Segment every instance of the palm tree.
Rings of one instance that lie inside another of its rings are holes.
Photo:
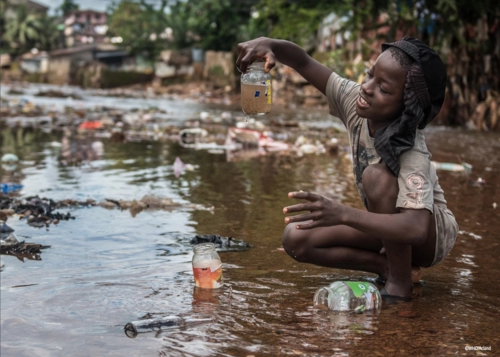
[[[17,8],[15,17],[7,19],[5,36],[8,41],[10,41],[11,47],[16,48],[16,55],[30,49],[37,44],[41,37],[42,25],[37,15],[28,12],[27,8],[23,4]]]

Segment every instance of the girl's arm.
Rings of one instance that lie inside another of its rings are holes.
[[[430,212],[425,209],[400,209],[400,213],[390,214],[382,214],[374,213],[357,209],[343,205],[334,200],[329,199],[317,194],[305,192],[291,192],[288,197],[308,200],[308,202],[298,204],[284,208],[284,213],[289,213],[305,211],[310,211],[308,212],[285,218],[285,223],[297,223],[297,229],[309,229],[324,226],[346,225],[368,234],[378,239],[392,241],[398,243],[414,245],[420,245],[424,243],[428,235],[428,230],[431,218]],[[304,224],[299,222],[312,221]]]
[[[276,60],[294,69],[305,79],[325,95],[326,91],[326,86],[332,70],[312,58],[299,46],[294,43],[288,41],[261,37],[238,45],[238,57],[236,64],[240,71],[245,73],[249,65],[257,59],[265,60],[265,71],[267,72],[275,66]]]

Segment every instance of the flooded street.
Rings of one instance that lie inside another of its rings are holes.
[[[183,147],[175,140],[114,143],[107,139],[79,139],[76,151],[87,152],[95,141],[102,142],[96,155],[84,155],[80,164],[61,164],[62,132],[2,127],[0,154],[13,153],[21,160],[15,172],[0,170],[1,183],[18,178],[23,187],[16,197],[38,196],[59,200],[139,200],[146,195],[169,198],[181,205],[168,210],[145,209],[134,215],[131,211],[99,207],[61,208],[57,212],[69,212],[76,218],[45,228],[33,228],[16,215],[9,217],[7,224],[14,229],[18,239],[51,246],[40,253],[41,261],[2,255],[1,288],[1,356],[285,356],[357,356],[368,353],[372,356],[491,356],[499,354],[500,284],[496,281],[500,275],[500,206],[500,134],[430,126],[424,132],[434,161],[472,164],[472,173],[438,171],[448,205],[457,219],[461,231],[452,252],[441,264],[423,271],[422,282],[415,286],[419,296],[410,302],[384,306],[379,314],[342,315],[315,310],[311,303],[316,289],[339,279],[374,280],[374,274],[323,268],[295,262],[281,248],[281,234],[284,227],[282,208],[294,202],[286,197],[289,191],[306,190],[334,197],[346,204],[362,208],[354,183],[349,155],[344,149],[347,138],[343,131],[336,134],[341,146],[339,153],[301,156],[273,153],[242,160],[229,160],[226,152],[215,153]],[[223,266],[224,288],[217,290],[194,289],[191,259],[193,254],[190,240],[196,235],[215,234],[245,241],[251,245],[250,249],[234,251],[218,250]],[[102,105],[129,109],[154,106],[166,110],[165,122],[181,126],[185,120],[199,117],[201,110],[216,114],[225,111],[240,116],[239,108],[163,99],[130,99],[97,96],[81,91],[84,99],[71,102],[74,106]],[[159,317],[169,315],[188,317],[214,317],[214,323],[142,334],[132,339],[124,334],[124,324],[150,316]],[[305,120],[310,126],[326,128],[340,125],[326,112],[271,112],[265,120],[274,116],[291,121]],[[2,98],[25,98],[41,105],[66,106],[69,99],[39,98],[32,96],[38,89],[28,88],[22,97],[7,96],[7,88],[2,88]],[[177,157],[193,168],[178,175],[172,166]],[[492,350],[468,351],[466,346],[486,346]]]

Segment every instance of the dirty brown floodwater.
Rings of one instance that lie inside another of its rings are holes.
[[[156,141],[118,144],[103,140],[103,153],[98,159],[75,166],[65,166],[58,163],[59,151],[51,142],[62,140],[59,133],[2,128],[1,155],[12,151],[22,160],[15,174],[22,175],[22,197],[37,195],[54,199],[138,199],[147,194],[171,198],[176,201],[214,207],[213,212],[184,207],[168,211],[143,211],[134,217],[129,212],[98,207],[58,210],[63,213],[69,212],[77,218],[46,229],[35,229],[13,215],[8,222],[22,240],[52,246],[42,251],[41,260],[21,260],[11,256],[2,256],[1,287],[1,356],[271,356],[292,355],[315,356],[395,356],[498,355],[500,350],[499,319],[500,294],[499,233],[500,196],[500,135],[431,126],[424,131],[434,160],[442,162],[467,162],[473,166],[471,174],[443,171],[438,172],[449,206],[457,218],[461,231],[451,254],[438,266],[424,270],[421,283],[415,286],[419,296],[410,302],[384,306],[379,314],[343,315],[314,310],[311,299],[317,288],[339,279],[374,279],[374,274],[323,268],[295,262],[282,251],[280,236],[284,226],[282,208],[291,203],[286,192],[300,189],[333,195],[343,203],[360,207],[346,153],[303,156],[267,155],[239,161],[228,161],[226,155],[184,148],[177,143]],[[244,251],[219,251],[223,264],[224,288],[217,290],[195,290],[191,268],[192,248],[189,241],[195,234],[216,234],[234,237],[250,243],[252,247]],[[139,335],[133,339],[124,334],[124,324],[148,315],[155,317],[177,315],[188,317],[212,316],[214,323]],[[187,118],[201,110],[220,111],[226,108],[157,100],[164,107],[182,108]],[[176,157],[194,166],[194,170],[175,176],[172,165]],[[334,120],[324,113],[316,113],[314,119],[326,125]],[[286,119],[309,118],[298,111]],[[469,346],[482,346],[491,350],[468,350]],[[13,174],[1,170],[2,182]],[[94,104],[100,99],[92,98],[86,105]]]

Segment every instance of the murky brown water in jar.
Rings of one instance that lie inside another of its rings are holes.
[[[23,195],[38,195],[55,199],[140,199],[145,193],[169,197],[179,202],[215,206],[214,212],[181,208],[171,211],[144,211],[133,218],[128,211],[108,210],[99,207],[70,210],[76,219],[45,229],[36,229],[12,216],[8,222],[20,239],[52,246],[41,253],[42,261],[26,260],[22,262],[14,257],[1,256],[5,265],[1,273],[1,356],[267,356],[290,355],[319,356],[391,356],[496,355],[500,349],[498,326],[500,300],[499,225],[500,203],[500,135],[432,127],[425,130],[428,144],[435,161],[458,162],[459,158],[474,166],[470,175],[442,171],[438,173],[450,208],[456,215],[461,231],[451,255],[436,267],[424,270],[422,284],[415,286],[420,295],[411,302],[384,306],[380,314],[338,315],[312,309],[312,297],[318,287],[343,278],[372,279],[372,274],[323,268],[295,262],[281,250],[281,233],[284,226],[282,208],[292,202],[286,197],[289,191],[302,189],[335,196],[344,203],[362,208],[353,183],[350,162],[342,152],[337,155],[313,155],[300,158],[272,155],[228,163],[226,156],[185,149],[176,144],[159,142],[116,144],[105,142],[103,157],[77,167],[64,167],[58,163],[58,149],[49,145],[58,135],[33,132],[2,131],[1,153],[15,152],[24,162],[17,171],[23,178]],[[217,234],[245,240],[253,246],[247,251],[219,252],[223,263],[224,289],[212,290],[195,290],[191,268],[192,248],[188,241],[195,234]],[[123,326],[127,323],[147,315],[213,316],[217,322],[190,328],[143,334],[132,340],[124,335]],[[176,178],[171,166],[177,156],[196,167]],[[466,346],[491,346],[491,351],[467,351]],[[1,171],[3,182],[8,173]]]

